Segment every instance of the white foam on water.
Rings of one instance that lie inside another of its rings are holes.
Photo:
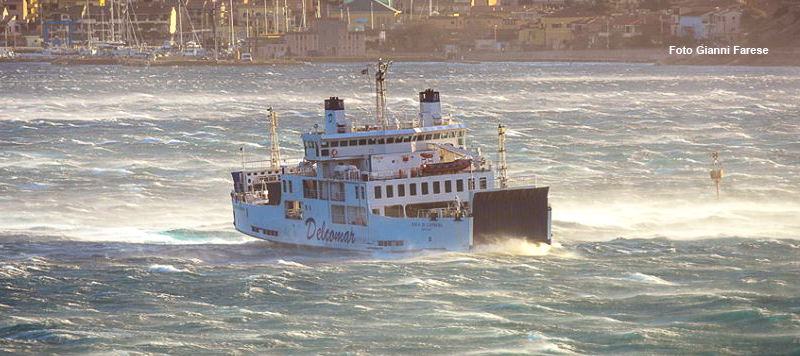
[[[489,244],[475,246],[472,250],[473,252],[481,254],[503,254],[527,256],[543,256],[548,254],[552,247],[551,245],[531,242],[524,239],[514,238],[499,238],[497,241]]]
[[[637,273],[629,273],[626,279],[637,282],[650,283],[648,284],[670,285],[675,285],[675,283],[670,282],[656,276],[635,272]]]
[[[177,268],[172,265],[170,265],[152,264],[154,265],[150,265],[147,269],[148,272],[171,273],[182,273],[191,272],[189,271],[190,270]]]
[[[283,266],[305,269],[310,267],[294,261],[288,261],[280,259],[276,263]]]

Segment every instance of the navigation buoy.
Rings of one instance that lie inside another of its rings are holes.
[[[711,156],[712,156],[712,161],[710,173],[710,178],[714,181],[717,199],[719,200],[720,196],[720,183],[723,177],[723,171],[721,165],[719,162],[719,156],[717,152],[713,152]]]

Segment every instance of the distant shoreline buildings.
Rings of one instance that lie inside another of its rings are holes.
[[[754,15],[752,6],[743,0],[394,0],[163,0],[0,0],[2,38],[3,47],[33,47],[68,48],[89,47],[104,43],[120,43],[133,47],[201,47],[218,53],[247,53],[255,59],[304,58],[323,57],[354,58],[391,53],[434,53],[452,58],[475,52],[485,52],[644,48],[699,44],[722,46],[741,43],[746,39],[745,22]]]

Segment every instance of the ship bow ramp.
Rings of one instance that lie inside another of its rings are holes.
[[[551,243],[550,223],[551,219],[548,201],[548,193],[549,187],[521,187],[475,192],[473,198],[473,245],[487,244],[510,238],[518,238],[537,243]]]

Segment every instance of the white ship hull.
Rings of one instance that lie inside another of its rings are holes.
[[[401,252],[420,250],[441,250],[467,252],[472,244],[472,218],[439,218],[435,220],[418,218],[394,218],[375,215],[369,215],[365,226],[357,225],[331,223],[330,213],[323,204],[305,209],[301,219],[285,219],[283,207],[277,206],[250,204],[233,200],[234,224],[237,230],[252,237],[280,243],[347,250]],[[309,213],[314,210],[317,214]]]

